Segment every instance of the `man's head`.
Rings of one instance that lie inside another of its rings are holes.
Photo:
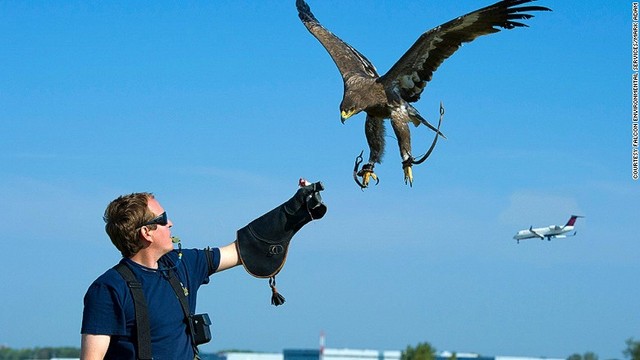
[[[143,192],[120,196],[111,202],[105,211],[103,218],[106,224],[105,229],[112,242],[125,258],[130,258],[147,245],[144,241],[146,235],[158,228],[158,224],[149,224],[152,220],[163,213],[164,211],[155,199],[152,193]],[[152,210],[150,205],[154,205]]]

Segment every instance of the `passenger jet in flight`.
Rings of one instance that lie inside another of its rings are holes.
[[[532,228],[532,226],[526,230],[521,230],[516,233],[513,238],[517,240],[518,244],[520,240],[535,238],[538,238],[542,240],[546,239],[550,241],[553,238],[565,238],[568,236],[572,236],[577,235],[575,231],[571,234],[566,235],[566,233],[570,232],[574,229],[574,225],[577,219],[584,216],[572,215],[568,221],[565,226],[551,225],[547,227],[539,228]]]

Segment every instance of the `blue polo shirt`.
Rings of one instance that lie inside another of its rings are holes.
[[[157,360],[166,359],[193,359],[194,355],[182,309],[173,289],[168,280],[168,272],[161,269],[173,268],[184,287],[188,289],[187,298],[191,312],[195,313],[197,293],[200,286],[209,282],[209,276],[217,270],[220,260],[220,252],[218,248],[209,250],[183,249],[181,260],[175,250],[159,259],[160,269],[149,269],[128,259],[121,260],[131,269],[142,286],[143,292],[147,302],[151,334],[153,358]],[[127,283],[115,269],[111,268],[93,282],[84,297],[84,307],[81,334],[110,335],[111,339],[105,359],[136,359],[136,346],[135,313],[133,299]],[[207,251],[212,255],[208,260]]]

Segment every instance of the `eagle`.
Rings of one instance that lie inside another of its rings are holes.
[[[412,165],[419,164],[429,156],[440,136],[444,137],[439,129],[445,109],[440,103],[440,118],[437,128],[425,120],[412,104],[418,101],[427,84],[432,78],[433,74],[441,64],[465,43],[470,42],[481,36],[498,32],[502,29],[511,29],[528,26],[521,21],[534,17],[529,12],[550,11],[547,7],[530,5],[534,0],[503,0],[454,19],[423,33],[402,57],[381,77],[372,63],[361,53],[328,30],[317,20],[304,0],[295,0],[299,17],[306,28],[326,49],[337,66],[342,76],[344,87],[343,97],[340,106],[342,124],[349,118],[363,111],[366,113],[365,132],[369,149],[368,162],[359,168],[363,160],[362,153],[357,157],[354,169],[354,179],[363,190],[373,178],[378,183],[378,178],[374,171],[374,166],[382,161],[385,145],[385,129],[384,120],[389,118],[397,140],[401,156],[405,182],[412,186],[413,180]],[[436,133],[430,149],[417,161],[412,154],[409,122],[416,126],[425,125]]]

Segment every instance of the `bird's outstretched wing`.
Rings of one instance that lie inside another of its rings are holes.
[[[296,5],[300,18],[305,26],[311,34],[315,36],[328,52],[337,66],[345,82],[352,76],[378,77],[376,69],[366,57],[322,26],[312,13],[307,3],[303,0],[297,0]]]
[[[499,32],[500,28],[511,29],[518,27],[527,27],[527,25],[517,20],[526,20],[534,16],[525,12],[536,11],[550,11],[550,9],[542,6],[519,6],[536,0],[504,0],[464,15],[423,33],[413,45],[393,66],[380,80],[386,89],[398,88],[403,99],[409,102],[414,102],[418,100],[427,82],[431,80],[433,74],[443,61],[453,54],[463,43],[472,41],[480,36]]]

